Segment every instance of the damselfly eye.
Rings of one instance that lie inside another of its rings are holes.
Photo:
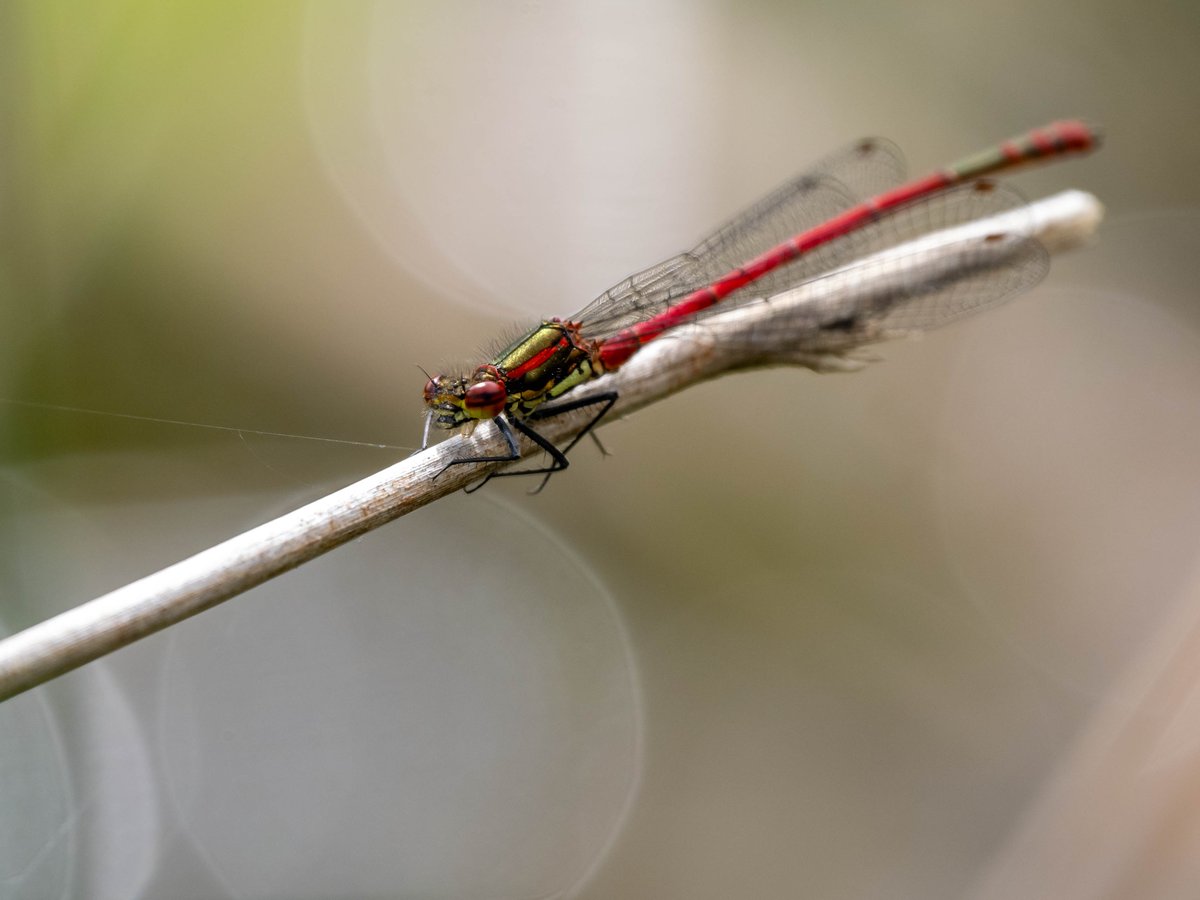
[[[506,392],[504,387],[496,381],[480,381],[471,385],[465,393],[463,407],[472,418],[494,418],[504,411]]]
[[[439,391],[439,378],[435,377],[429,379],[424,386],[423,394],[424,400],[427,405],[432,405]]]

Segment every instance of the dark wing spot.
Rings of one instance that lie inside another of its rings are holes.
[[[836,319],[823,325],[822,329],[826,331],[831,331],[848,332],[853,330],[857,327],[858,318],[852,315]]]

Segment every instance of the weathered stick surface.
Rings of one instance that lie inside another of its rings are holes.
[[[919,302],[922,290],[935,291],[958,279],[967,280],[991,268],[1005,268],[1015,254],[1028,250],[1027,236],[1033,234],[1051,253],[1079,245],[1093,233],[1103,213],[1098,201],[1086,193],[1069,191],[1019,210],[922,238],[772,298],[708,318],[703,325],[680,328],[642,350],[618,372],[572,391],[573,399],[592,392],[617,391],[620,397],[609,418],[618,418],[692,384],[734,369],[781,364],[805,365],[820,371],[859,366],[849,354],[856,348],[895,336],[882,319],[899,304]],[[0,641],[0,700],[6,699],[215,605],[381,525],[463,487],[495,468],[497,464],[456,466],[433,478],[452,458],[503,453],[505,445],[493,426],[482,426],[471,436],[458,435],[354,484],[162,570]],[[587,422],[586,413],[539,420],[538,431],[557,443],[566,440]],[[787,328],[773,327],[784,318]]]

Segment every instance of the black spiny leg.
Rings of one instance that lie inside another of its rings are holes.
[[[494,477],[506,475],[552,473],[569,467],[569,463],[565,455],[550,441],[519,419],[512,419],[511,424],[551,457],[551,464],[548,468],[509,473],[499,472],[491,472],[476,486],[463,488],[465,493],[472,493],[480,489]],[[512,455],[504,457],[489,457],[471,458],[453,461],[450,465],[460,462],[495,461],[508,461],[518,459],[520,455],[516,440],[509,426],[509,420],[502,415],[494,420],[512,450]]]
[[[603,455],[609,455],[593,431],[608,413],[619,397],[617,391],[607,391],[581,399],[539,408],[532,413],[530,417],[534,421],[552,417],[593,406],[600,406],[600,408],[588,423],[579,431],[562,451],[565,456],[585,435],[591,437]]]
[[[491,473],[485,481],[493,477],[502,477],[544,474],[544,479],[530,494],[539,493],[546,485],[551,475],[568,467],[569,463],[566,456],[583,437],[590,434],[603,454],[608,455],[592,431],[608,413],[619,397],[615,390],[576,400],[567,401],[536,409],[528,418],[534,422],[598,405],[600,409],[561,451],[527,425],[517,419],[512,423],[551,456],[551,465],[543,468]]]
[[[583,399],[571,401],[536,410],[529,416],[529,420],[540,420],[597,405],[602,407],[562,450],[520,419],[510,419],[505,416],[500,416],[493,420],[508,444],[510,453],[502,456],[465,457],[453,460],[444,467],[438,475],[457,464],[484,462],[510,462],[520,458],[519,446],[512,431],[514,427],[550,456],[552,461],[548,467],[507,472],[490,472],[479,484],[465,488],[463,492],[472,493],[480,489],[493,478],[523,475],[545,475],[542,481],[530,494],[536,494],[542,490],[553,473],[566,469],[569,465],[566,454],[586,435],[590,434],[603,454],[608,453],[592,431],[609,411],[618,398],[617,392],[607,392]]]
[[[507,462],[514,461],[520,458],[519,445],[507,421],[504,416],[498,416],[493,420],[508,446],[509,453],[505,455],[493,456],[460,457],[450,461],[434,476],[434,480],[454,465],[474,463],[495,462]]]

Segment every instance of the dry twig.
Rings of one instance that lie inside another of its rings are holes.
[[[571,398],[614,389],[620,397],[609,418],[619,418],[695,383],[735,369],[782,364],[805,365],[823,372],[864,365],[853,357],[854,349],[897,335],[882,324],[887,313],[958,280],[966,281],[990,269],[1006,267],[1015,254],[1028,252],[1030,231],[1052,252],[1079,245],[1093,233],[1101,217],[1101,204],[1088,194],[1069,191],[1016,211],[914,241],[780,295],[671,331],[670,338],[652,342],[618,372],[576,389]],[[461,488],[496,468],[496,464],[455,466],[435,477],[455,457],[503,454],[506,445],[491,425],[457,436],[356,483],[171,566],[0,641],[0,700],[13,696],[213,606],[383,524]],[[586,424],[586,413],[539,420],[538,432],[560,444]],[[781,317],[796,317],[788,329],[770,327]]]

